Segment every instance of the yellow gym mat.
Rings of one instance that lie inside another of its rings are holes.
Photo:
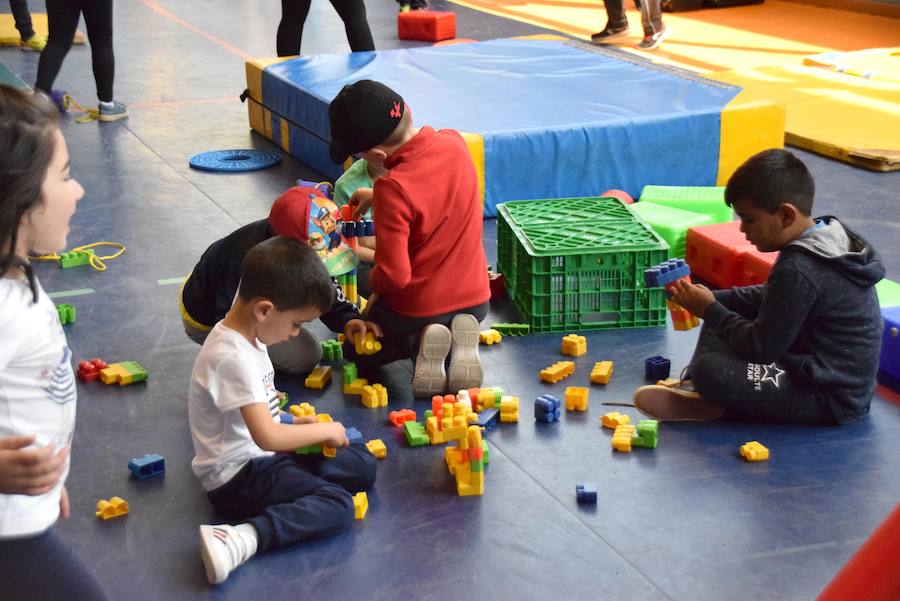
[[[19,32],[16,30],[14,20],[12,14],[8,13],[0,14],[0,46],[19,46],[21,40]],[[33,27],[37,35],[48,36],[47,18],[46,14],[40,13],[31,13]],[[76,31],[73,43],[82,45],[85,41],[85,36],[80,31]]]

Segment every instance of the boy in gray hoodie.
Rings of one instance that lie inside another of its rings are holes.
[[[805,165],[790,152],[772,148],[749,158],[728,180],[724,202],[733,207],[741,222],[741,231],[761,252],[781,251],[766,284],[713,291],[701,285],[677,282],[671,298],[705,320],[694,354],[681,382],[673,386],[645,386],[635,392],[635,406],[643,412],[663,420],[709,420],[725,416],[791,423],[836,424],[850,423],[866,414],[873,395],[883,326],[874,286],[886,273],[875,250],[861,237],[832,217],[811,218],[815,183]]]

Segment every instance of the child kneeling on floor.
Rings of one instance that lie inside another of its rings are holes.
[[[673,388],[646,386],[635,391],[635,407],[658,419],[701,420],[731,417],[790,423],[823,424],[846,424],[867,414],[875,386],[883,324],[874,285],[886,274],[877,253],[868,242],[831,216],[811,218],[815,183],[805,165],[788,151],[773,148],[751,157],[731,176],[725,191],[725,201],[741,219],[741,232],[762,252],[781,251],[766,284],[712,291],[703,286],[680,281],[676,285],[671,298],[704,320],[697,347],[683,378],[693,389],[678,384]]]
[[[208,580],[215,585],[256,553],[335,533],[347,528],[354,519],[353,493],[369,489],[376,479],[375,459],[361,442],[349,446],[344,426],[337,422],[317,422],[315,416],[295,417],[280,413],[274,382],[274,368],[265,347],[296,336],[302,324],[316,318],[333,304],[335,290],[325,267],[313,249],[291,238],[275,237],[255,245],[245,256],[237,298],[225,317],[211,329],[196,360],[189,385],[188,412],[195,454],[191,465],[217,512],[238,525],[200,525],[201,550]],[[334,458],[293,453],[297,448],[319,444],[338,448]]]

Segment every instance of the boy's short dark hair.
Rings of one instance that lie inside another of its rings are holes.
[[[730,177],[725,190],[725,203],[731,207],[735,202],[748,201],[754,206],[773,215],[782,203],[790,203],[808,217],[811,213],[815,189],[813,178],[803,162],[790,152],[782,149],[768,149],[753,156],[741,165]]]
[[[335,297],[335,290],[330,277],[321,259],[313,249],[291,238],[277,236],[254,245],[243,259],[241,280],[238,293],[241,299],[248,302],[258,298],[268,299],[281,311],[302,308],[315,308],[322,314],[331,307]]]

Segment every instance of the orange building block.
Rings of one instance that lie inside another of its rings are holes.
[[[403,423],[407,421],[416,421],[416,411],[409,409],[402,409],[400,410],[391,411],[388,416],[389,422],[396,426],[402,426]]]

